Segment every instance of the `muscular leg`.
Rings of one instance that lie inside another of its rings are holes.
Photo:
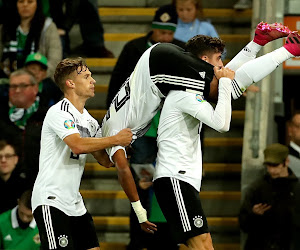
[[[212,243],[212,239],[210,233],[204,233],[206,234],[202,234],[189,239],[187,242],[188,248],[188,249],[199,250],[214,250],[214,248]]]

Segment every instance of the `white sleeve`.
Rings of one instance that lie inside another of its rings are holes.
[[[186,96],[189,98],[183,98],[177,102],[178,109],[185,113],[187,113],[191,115],[200,121],[204,123],[210,127],[220,132],[226,132],[229,130],[232,112],[231,107],[231,80],[228,78],[219,78],[219,90],[218,101],[214,110],[211,104],[206,101],[198,95],[193,95],[195,94],[187,93],[194,96],[192,99],[191,96]]]
[[[127,157],[127,155],[125,147],[119,145],[117,146],[116,146],[108,148],[105,149],[109,157],[110,161],[114,163],[113,159],[112,158],[115,153],[120,149],[122,149],[124,151],[126,159]],[[113,130],[115,129],[111,130],[110,135],[108,136],[112,136],[117,134],[118,132],[119,134],[119,130]]]
[[[59,138],[63,140],[66,137],[72,134],[76,134],[76,133],[80,134],[77,128],[73,117],[70,113],[63,111],[60,110],[58,111],[54,109],[50,109],[48,114],[47,115],[48,117],[47,122],[50,128],[57,134]]]

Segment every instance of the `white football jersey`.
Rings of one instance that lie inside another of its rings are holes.
[[[214,109],[201,95],[180,91],[171,91],[166,98],[161,113],[158,130],[158,136],[157,140],[158,146],[158,151],[157,160],[154,177],[154,180],[163,177],[173,177],[191,184],[196,190],[200,191],[202,175],[202,157],[200,137],[200,131],[203,123],[220,132],[228,131],[231,118],[231,81],[227,78],[221,78],[219,88],[219,101]]]
[[[140,59],[131,75],[123,85],[113,100],[107,113],[103,120],[102,127],[102,133],[104,137],[115,135],[121,130],[125,128],[131,128],[132,132],[138,137],[142,136],[148,129],[152,119],[157,112],[161,102],[161,98],[164,97],[155,84],[151,80],[149,68],[149,58],[151,49],[148,49]],[[111,158],[118,149],[124,149],[124,147],[118,146],[112,148],[108,148],[107,152],[111,160]]]
[[[209,85],[214,75],[213,66],[183,50],[183,49],[173,44],[163,43],[154,45],[144,52],[137,64],[133,72],[120,89],[118,93],[113,100],[107,113],[103,120],[102,127],[102,132],[105,137],[114,135],[124,128],[131,128],[133,133],[138,137],[144,135],[148,129],[154,116],[160,108],[162,100],[171,90],[181,90],[204,95],[209,92]],[[111,160],[114,153],[119,149],[125,148],[118,146],[106,150]]]
[[[42,127],[39,171],[34,185],[32,197],[32,210],[36,209],[39,205],[47,205],[55,207],[70,216],[80,216],[86,213],[86,209],[81,195],[79,191],[80,184],[86,160],[86,154],[75,155],[63,140],[69,135],[77,133],[82,137],[101,137],[101,131],[98,122],[84,109],[82,114],[76,109],[68,99],[65,98],[50,108],[47,113]]]

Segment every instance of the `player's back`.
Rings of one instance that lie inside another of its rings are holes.
[[[203,95],[207,94],[209,90],[209,84],[213,77],[213,66],[185,51],[181,48],[173,44],[161,43],[153,46],[146,50],[138,62],[134,70],[127,81],[123,85],[118,93],[113,100],[107,113],[103,120],[102,127],[102,132],[104,136],[109,136],[114,135],[124,128],[131,128],[133,133],[139,137],[145,134],[152,119],[160,107],[162,99],[168,94],[170,90],[181,90],[196,93]],[[106,150],[111,157],[117,151],[118,147],[115,147],[112,153],[111,149]]]
[[[138,62],[134,70],[130,76],[122,86],[112,102],[105,117],[104,117],[102,125],[102,133],[104,137],[114,135],[124,128],[131,128],[133,133],[140,137],[146,132],[151,121],[155,114],[156,114],[161,102],[161,98],[164,97],[160,92],[156,85],[152,81],[150,77],[149,61],[150,53],[153,47],[151,47],[144,53]],[[115,151],[111,154],[112,156]]]

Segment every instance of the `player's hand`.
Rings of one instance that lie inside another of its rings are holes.
[[[271,205],[260,203],[255,205],[254,205],[252,209],[253,213],[258,215],[262,215],[268,210],[271,208]]]
[[[143,231],[146,231],[144,232],[155,234],[153,233],[157,231],[157,226],[154,224],[148,221],[147,221],[145,222],[144,222],[140,224]]]
[[[126,147],[127,146],[131,143],[133,134],[132,135],[131,129],[127,128],[126,128],[122,130],[116,135],[118,139],[118,145]]]
[[[214,73],[217,79],[220,79],[222,77],[226,77],[232,80],[233,80],[235,76],[235,72],[232,70],[228,68],[223,67],[219,68],[221,67],[214,67]]]

